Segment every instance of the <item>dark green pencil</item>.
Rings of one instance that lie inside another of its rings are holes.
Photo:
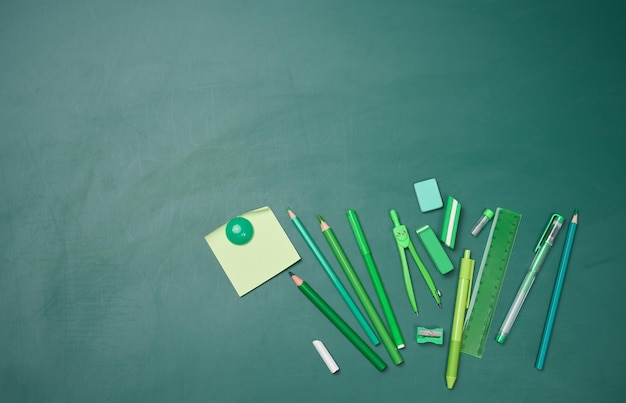
[[[291,272],[289,272],[292,279],[298,288],[344,335],[379,371],[383,371],[387,367],[384,362],[358,335],[315,291],[312,287],[311,287],[299,277]]]

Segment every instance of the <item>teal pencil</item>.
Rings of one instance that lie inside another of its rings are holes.
[[[555,319],[564,282],[568,264],[576,231],[578,222],[578,210],[576,209],[570,222],[566,239],[560,262],[548,312],[536,361],[535,368],[542,370],[544,366],[548,348]]]
[[[358,308],[354,301],[337,276],[324,256],[319,249],[317,245],[308,232],[300,220],[292,210],[287,206],[287,211],[296,228],[303,238],[326,273],[335,287],[338,291],[361,326],[370,340],[375,345],[380,344],[380,341],[360,310]]]

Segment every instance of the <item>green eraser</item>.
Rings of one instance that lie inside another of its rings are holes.
[[[451,196],[448,196],[445,208],[445,212],[442,230],[440,236],[440,240],[446,245],[452,249],[454,249],[457,230],[461,209],[461,204],[456,199]]]
[[[420,209],[423,212],[435,210],[443,206],[441,195],[436,181],[434,178],[415,183],[414,187]]]
[[[427,225],[426,225],[416,230],[417,234],[433,262],[440,273],[445,274],[453,270],[454,266],[433,230]]]

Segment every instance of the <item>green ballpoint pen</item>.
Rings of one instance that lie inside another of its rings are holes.
[[[454,311],[452,328],[450,338],[450,344],[447,364],[446,369],[446,383],[448,388],[452,390],[457,378],[459,358],[462,343],[465,312],[469,306],[471,286],[472,282],[475,261],[470,258],[471,250],[464,250],[464,256],[461,261],[455,306]]]
[[[419,257],[410,239],[406,226],[400,224],[397,212],[392,209],[390,215],[394,225],[393,231],[396,241],[402,264],[403,275],[406,289],[412,307],[417,316],[418,311],[410,275],[408,268],[408,264],[405,253],[405,249],[409,249],[430,291],[439,307],[441,308],[441,292],[438,290],[425,266]]]
[[[500,345],[504,343],[529,292],[543,263],[545,260],[564,221],[564,217],[558,214],[553,214],[535,249],[535,256],[532,262],[529,270],[523,281],[513,302],[497,335],[496,340]]]

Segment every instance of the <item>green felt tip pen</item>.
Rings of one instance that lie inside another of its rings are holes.
[[[346,254],[330,226],[325,222],[321,216],[318,216],[320,227],[325,238],[352,286],[355,291],[357,296],[364,308],[390,356],[394,364],[398,365],[402,363],[403,359],[382,321]]]
[[[355,211],[351,209],[347,211],[347,217],[354,235],[361,254],[364,260],[376,292],[393,339],[398,349],[405,348],[405,343],[400,328],[398,324],[376,265],[373,259],[370,249]]]
[[[387,367],[384,362],[358,335],[322,298],[317,292],[299,277],[290,272],[290,275],[293,281],[298,288],[333,324],[363,355],[367,359],[381,372]]]

